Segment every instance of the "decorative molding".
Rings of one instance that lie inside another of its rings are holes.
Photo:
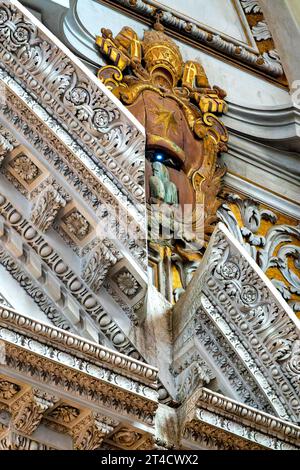
[[[58,171],[73,187],[88,204],[95,213],[99,221],[104,219],[106,230],[108,235],[112,234],[120,240],[142,266],[145,271],[146,268],[145,225],[141,212],[145,211],[139,206],[133,206],[129,199],[122,194],[119,187],[110,184],[108,179],[83,151],[79,150],[78,145],[74,143],[70,146],[68,134],[61,128],[57,129],[57,125],[44,109],[39,106],[16,82],[5,74],[1,75],[0,68],[0,76],[11,89],[7,91],[5,104],[2,111],[4,119],[10,121],[17,131],[22,133],[26,140],[36,148],[52,166],[54,171]],[[28,104],[39,113],[37,117],[28,112]],[[128,233],[128,227],[132,228],[133,233]],[[14,183],[18,190],[22,190],[19,185]],[[48,174],[45,174],[46,179],[41,184],[48,180]],[[106,216],[113,211],[109,218]],[[65,144],[61,142],[63,136]],[[138,240],[133,242],[133,237]],[[93,174],[91,181],[91,170]]]
[[[193,20],[180,15],[180,13],[173,11],[157,2],[144,0],[100,0],[109,5],[116,7],[116,4],[127,12],[136,15],[144,21],[153,23],[157,14],[159,13],[161,22],[169,33],[174,32],[184,41],[191,41],[195,47],[203,47],[207,50],[218,54],[241,65],[245,64],[249,68],[262,73],[277,80],[282,78],[284,73],[282,65],[279,61],[270,61],[266,59],[262,52],[259,52],[252,47],[246,47],[237,41],[231,40],[226,36],[211,30],[205,29],[198,23]],[[254,12],[260,19],[264,17],[261,12],[256,9],[249,12],[252,16]],[[241,6],[245,9],[246,19],[249,5],[241,3]],[[274,48],[272,43],[272,50]]]
[[[94,231],[94,227],[90,221],[75,207],[66,209],[68,212],[61,217],[60,222],[59,229],[65,232],[77,245],[80,244],[86,243],[88,238],[90,239],[93,237],[92,232]]]
[[[12,438],[19,432],[27,438],[34,438],[37,442],[41,439],[48,445],[53,441],[46,431],[50,429],[57,434],[69,435],[72,440],[74,450],[93,450],[101,448],[104,440],[106,444],[113,443],[116,448],[123,449],[139,449],[146,444],[146,441],[152,438],[153,426],[148,416],[144,421],[141,417],[137,419],[143,422],[143,429],[135,428],[121,422],[123,416],[130,419],[124,412],[118,415],[118,419],[113,418],[109,415],[114,413],[114,408],[119,399],[125,399],[128,394],[125,381],[120,388],[120,382],[118,382],[118,398],[114,403],[107,401],[102,409],[105,413],[94,411],[102,405],[98,401],[95,392],[89,401],[84,400],[84,404],[53,396],[47,392],[37,389],[26,383],[26,376],[22,376],[21,381],[14,379],[11,383],[5,376],[0,376],[0,393],[2,388],[13,390],[13,394],[6,395],[4,402],[0,394],[0,410],[6,414],[5,425],[0,423],[0,447],[7,449],[12,445]],[[84,396],[85,392],[81,388],[77,390],[77,395]],[[133,397],[133,402],[142,406],[144,401],[140,398],[140,403]],[[33,374],[32,379],[36,380],[39,376]],[[131,419],[135,421],[138,417],[133,415]],[[101,396],[105,396],[105,384],[103,392]],[[144,408],[148,404],[145,399]],[[58,446],[57,439],[54,446]],[[151,433],[145,432],[145,428]],[[20,370],[21,376],[24,372]],[[134,421],[137,427],[138,422]],[[58,375],[61,367],[57,371]]]
[[[107,445],[111,445],[114,449],[131,450],[144,450],[147,441],[153,437],[150,434],[143,433],[139,430],[129,426],[119,425],[113,432],[105,441]]]
[[[19,154],[14,160],[12,165],[11,163],[11,165],[14,170],[19,176],[22,179],[27,183],[31,183],[32,182],[37,178],[39,174],[39,170],[38,168],[27,155],[23,154]]]
[[[196,348],[196,355],[199,356],[200,366],[203,361],[203,352],[209,356],[209,366],[220,388],[224,389],[224,393],[232,394],[243,403],[253,407],[261,409],[270,414],[274,413],[272,406],[269,402],[264,392],[256,381],[254,376],[250,374],[243,360],[235,350],[231,344],[224,340],[222,332],[207,315],[206,311],[199,313],[197,320],[192,319],[185,327],[184,333],[178,337],[175,342],[174,347],[175,365],[177,362],[177,357],[180,353],[181,348],[187,347],[188,342],[194,343],[194,335],[196,329],[197,339],[203,345],[203,349]]]
[[[60,347],[65,350],[70,347],[74,353],[83,354],[90,360],[98,362],[105,367],[113,367],[115,372],[123,374],[129,377],[139,377],[139,381],[146,384],[155,386],[157,378],[157,369],[146,364],[92,342],[87,341],[77,336],[54,327],[36,321],[15,312],[14,310],[6,308],[0,306],[0,321],[8,327],[9,325],[14,328],[17,333],[14,336],[16,340],[21,341],[22,335],[31,336],[34,340],[44,342],[44,346],[42,348],[46,353],[51,355],[51,350],[50,343],[54,346]],[[57,350],[58,358],[65,361],[71,360],[71,356],[60,356]],[[32,340],[32,348],[28,345],[29,350],[35,352],[35,342]],[[55,354],[53,352],[53,359]]]
[[[51,273],[61,284],[67,288],[71,298],[82,307],[89,317],[93,319],[99,330],[112,344],[116,349],[125,354],[131,355],[136,358],[140,359],[141,355],[132,344],[128,338],[118,326],[101,304],[101,302],[87,286],[84,282],[63,260],[60,256],[22,215],[21,213],[16,210],[12,204],[8,202],[6,198],[1,195],[0,204],[0,213],[5,219],[7,224],[22,237],[24,241],[40,258],[42,263],[46,265]]]
[[[11,151],[5,161],[5,173],[8,178],[12,178],[16,183],[16,187],[21,187],[20,191],[25,194],[29,194],[35,189],[36,189],[48,174],[48,173],[43,164],[35,158],[27,148],[22,145],[18,145]]]
[[[56,431],[69,434],[72,437],[74,450],[94,450],[100,448],[104,438],[118,423],[113,423],[113,426],[108,426],[103,420],[103,416],[90,412],[83,411],[64,403],[61,404],[50,413],[47,413],[43,420],[44,424]]]
[[[74,211],[69,214],[63,219],[69,233],[73,234],[74,236],[80,240],[81,240],[87,236],[90,230],[90,226],[88,222],[84,217],[79,211]]]
[[[175,331],[175,354],[188,339],[199,338],[197,349],[201,356],[210,357],[210,366],[222,372],[217,378],[221,387],[229,387],[224,381],[222,367],[224,360],[224,347],[225,343],[232,358],[236,355],[239,359],[240,365],[236,367],[235,360],[231,360],[232,378],[240,374],[243,368],[246,368],[246,375],[255,382],[264,398],[269,404],[267,409],[281,418],[298,422],[300,414],[299,389],[299,369],[296,365],[298,358],[300,337],[298,323],[292,312],[268,279],[240,244],[230,233],[223,224],[220,224],[213,235],[201,266],[195,274],[191,284],[175,306],[173,315]],[[180,320],[181,311],[189,312],[187,318]],[[234,386],[232,391],[237,392],[238,388]],[[247,402],[245,397],[240,397],[243,402]]]
[[[26,437],[40,423],[58,433],[67,434],[72,437],[74,449],[86,450],[103,449],[120,449],[127,450],[184,447],[219,449],[263,449],[290,450],[299,448],[300,428],[296,426],[207,389],[198,388],[180,408],[173,410],[167,407],[157,408],[157,393],[152,368],[112,351],[18,314],[13,309],[0,309],[0,338],[5,347],[5,371],[10,374],[18,374],[19,380],[5,376],[0,377],[0,403],[6,409],[17,410],[17,416],[24,417],[32,406],[38,406],[38,411],[30,413],[28,421],[12,418],[11,423],[19,423]],[[0,429],[0,448],[9,448],[8,428],[2,425]],[[159,429],[165,432],[167,423],[171,426],[172,434],[165,441],[166,434],[158,436]],[[56,393],[54,397],[42,389],[52,386],[55,378]],[[30,382],[38,383],[38,388],[26,385],[30,376]],[[68,401],[58,398],[62,393],[68,396]],[[34,435],[39,449],[38,432]],[[142,422],[143,428],[135,427]],[[127,423],[121,423],[124,417]],[[142,368],[134,368],[133,364]]]
[[[157,370],[152,367],[106,348],[84,340],[54,328],[18,314],[12,310],[0,308],[0,338],[5,347],[5,372],[14,371],[28,379],[35,380],[41,386],[52,387],[55,381],[57,393],[67,393],[69,398],[74,400],[78,398],[78,393],[87,404],[92,402],[98,406],[110,409],[113,414],[120,416],[130,416],[152,427],[157,405]]]
[[[33,95],[43,107],[53,114],[57,120],[81,146],[89,155],[93,155],[99,167],[104,168],[108,179],[120,181],[127,192],[128,197],[140,203],[144,202],[144,191],[141,185],[144,177],[144,137],[142,133],[131,121],[126,112],[121,115],[120,108],[107,92],[78,60],[59,43],[35,18],[24,16],[23,9],[18,2],[9,3],[1,1],[0,5],[3,21],[1,25],[1,33],[3,38],[0,49],[0,55],[2,66],[14,77],[18,77],[19,83],[26,88],[27,92]],[[25,44],[27,53],[22,54]],[[47,95],[51,90],[51,98]],[[47,73],[52,68],[52,74]],[[40,80],[35,80],[38,75]]]
[[[13,135],[0,130],[0,155],[4,147],[3,174],[10,171],[18,190],[28,198],[15,205],[15,192],[10,198],[7,182],[0,198],[0,262],[52,321],[64,328],[83,330],[83,324],[91,318],[95,323],[97,339],[111,342],[115,350],[22,315],[6,305],[0,305],[0,341],[1,345],[0,407],[7,416],[0,419],[0,449],[53,449],[53,444],[39,442],[47,427],[63,436],[74,449],[93,450],[100,448],[123,449],[144,449],[181,447],[241,449],[290,449],[299,446],[299,428],[270,415],[274,413],[292,421],[300,420],[299,377],[300,337],[291,313],[273,287],[250,258],[222,225],[216,230],[199,271],[172,313],[175,341],[172,374],[168,374],[168,387],[180,401],[173,409],[166,403],[158,405],[159,391],[163,393],[156,368],[140,361],[139,352],[115,322],[124,311],[136,326],[144,300],[146,287],[145,263],[146,259],[144,194],[142,189],[144,173],[144,138],[142,130],[129,116],[126,110],[52,37],[14,1],[8,3],[0,0],[0,36],[2,40],[0,46],[0,83],[4,85],[7,99],[1,108],[1,117],[28,145],[28,149],[17,147]],[[121,202],[122,214],[137,226],[143,238],[137,242],[121,228],[116,241],[99,240],[99,233],[89,240],[96,218],[99,225],[114,222],[107,208]],[[70,250],[61,257],[48,236],[40,233],[48,230],[53,224],[65,224],[75,244],[85,243],[78,259]],[[124,316],[121,324],[140,346],[144,341]],[[238,398],[241,403],[210,390],[202,389],[203,385]],[[71,323],[63,318],[70,302]],[[256,6],[244,1],[245,7],[256,13]],[[160,426],[173,437],[160,436]],[[55,294],[46,295],[52,281]],[[29,207],[35,228],[28,220]],[[248,238],[256,241],[254,228]],[[160,338],[166,340],[170,332],[163,332]],[[73,256],[75,266],[69,261],[68,253]],[[147,2],[136,0],[132,7]]]
[[[120,290],[124,295],[130,299],[134,298],[142,289],[141,285],[139,283],[132,273],[126,269],[122,268],[119,272],[115,274],[115,282]]]
[[[242,198],[236,194],[228,194],[225,202],[218,212],[221,221],[225,223],[228,228],[235,237],[253,258],[261,269],[272,281],[274,285],[295,312],[300,314],[300,268],[298,260],[300,259],[300,225],[291,225],[279,223],[278,220],[279,215],[250,198]]]
[[[172,372],[175,377],[177,392],[176,398],[178,402],[182,402],[187,399],[198,389],[203,387],[205,385],[209,385],[216,376],[206,362],[202,359],[199,354],[194,354],[186,353],[183,358],[176,359],[176,368],[172,368]]]
[[[299,449],[300,428],[290,423],[282,421],[275,417],[236,402],[210,390],[204,388],[194,394],[180,410],[181,427],[184,440],[195,443],[201,446],[217,450],[261,450],[265,449],[274,450],[294,450]]]

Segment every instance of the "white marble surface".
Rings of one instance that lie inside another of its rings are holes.
[[[67,8],[69,8],[70,4],[70,0],[50,0],[54,3],[58,3],[57,4]]]
[[[184,60],[195,60],[202,63],[209,79],[211,85],[217,85],[226,90],[228,94],[227,99],[229,103],[233,103],[250,108],[264,107],[265,108],[286,105],[291,105],[291,97],[287,91],[261,78],[238,67],[218,59],[196,48],[179,41],[176,41],[180,47]]]
[[[160,0],[158,3],[171,9],[183,15],[191,18],[204,25],[214,29],[217,31],[242,42],[247,42],[247,36],[245,33],[245,24],[243,28],[243,23],[244,16],[240,17],[234,0]]]

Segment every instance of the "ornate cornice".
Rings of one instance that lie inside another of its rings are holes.
[[[226,36],[204,27],[199,23],[152,0],[99,0],[99,3],[104,3],[125,10],[126,13],[133,14],[144,21],[151,24],[159,12],[161,22],[169,33],[173,33],[182,40],[191,42],[195,46],[205,49],[229,60],[261,73],[269,77],[277,79],[282,78],[284,73],[280,60],[276,51],[272,47],[266,51],[259,51],[260,47],[259,42],[266,39],[273,41],[270,33],[262,18],[261,10],[254,12],[257,17],[256,24],[252,29],[253,42],[257,41],[256,47],[247,46]],[[253,16],[253,12],[247,11],[247,6],[245,2],[237,3],[236,8],[244,9],[246,18],[249,12]],[[239,13],[243,15],[243,10]]]
[[[294,425],[204,388],[198,389],[177,411],[166,407],[158,408],[157,397],[157,369],[71,334],[21,315],[12,309],[0,307],[0,339],[2,351],[0,385],[0,409],[11,412],[12,416],[9,428],[0,423],[0,448],[14,448],[12,437],[20,432],[27,438],[29,447],[31,435],[35,430],[33,448],[39,448],[39,425],[49,427],[56,433],[68,434],[72,438],[74,450],[90,450],[98,448],[141,449],[154,449],[161,445],[165,448],[189,448],[232,449],[262,449],[291,450],[299,447],[300,428]],[[168,437],[163,423],[172,425],[172,432]],[[155,429],[154,420],[156,415],[160,425]],[[55,382],[55,394],[49,393]],[[128,420],[132,421],[134,428],[128,424]],[[45,428],[42,434],[45,440]],[[52,447],[50,440],[47,446]],[[14,379],[17,372],[18,380]]]
[[[14,436],[20,433],[29,439],[34,432],[33,440],[45,442],[51,447],[51,433],[48,439],[46,427],[57,433],[70,436],[74,450],[93,450],[102,446],[102,442],[106,438],[120,448],[142,448],[154,432],[154,418],[158,405],[157,380],[157,369],[96,344],[19,314],[14,310],[0,307],[0,344],[1,348],[0,379],[0,449],[14,448],[12,441]],[[68,440],[63,438],[64,443],[52,442],[54,448],[68,446]],[[135,427],[129,426],[127,421],[132,421]]]
[[[221,223],[212,238],[202,264],[185,293],[174,308],[174,317],[175,355],[180,351],[180,346],[193,337],[192,330],[199,341],[199,354],[209,354],[212,370],[218,370],[220,387],[227,387],[233,384],[232,379],[246,366],[246,375],[254,381],[269,404],[267,409],[271,408],[280,418],[295,421],[299,420],[300,405],[299,400],[299,346],[300,342],[299,323],[288,306],[274,287],[243,247],[234,238]],[[229,376],[222,372],[225,346],[228,354],[239,358],[240,364],[236,369],[235,360],[232,360]],[[182,310],[189,313],[184,319],[180,319]],[[242,401],[247,402],[249,396],[238,396]],[[238,393],[238,388],[233,386],[234,393]]]
[[[10,370],[14,370],[28,378],[34,379],[39,378],[41,386],[52,387],[54,382],[57,394],[68,393],[74,399],[80,389],[80,396],[87,404],[94,402],[114,413],[133,417],[152,426],[157,406],[156,393],[146,387],[112,372],[104,370],[96,366],[91,366],[82,360],[78,361],[84,369],[74,370],[72,356],[62,360],[63,354],[58,352],[59,358],[55,355],[56,360],[53,364],[49,350],[47,354],[47,347],[41,345],[39,349],[40,356],[6,343],[6,362]],[[1,340],[6,339],[10,330],[1,329]],[[62,363],[68,359],[71,367],[67,367]],[[16,341],[22,341],[22,337],[15,336]],[[33,347],[30,341],[28,347]]]
[[[10,374],[13,370],[23,377],[23,381],[27,381],[29,377],[40,387],[55,387],[56,394],[60,395],[66,393],[70,400],[77,400],[78,396],[85,401],[86,406],[93,404],[119,416],[129,416],[148,425],[152,426],[157,406],[157,370],[154,368],[91,342],[85,341],[81,338],[23,316],[11,309],[0,308],[0,334],[1,346],[4,353],[0,367],[5,374]],[[5,395],[6,400],[14,397],[15,389],[12,395]],[[12,404],[19,414],[21,408]]]
[[[44,158],[50,163],[54,170],[59,172],[74,188],[90,207],[95,211],[99,221],[104,207],[125,211],[128,222],[133,225],[141,240],[145,238],[143,213],[141,204],[136,205],[121,191],[119,182],[111,182],[104,171],[96,165],[90,157],[72,140],[71,143],[67,132],[53,120],[47,111],[41,106],[12,78],[6,72],[0,71],[0,79],[6,88],[6,101],[1,107],[1,113],[3,120],[10,122],[13,127],[24,136],[29,143],[34,146],[38,152],[43,154]],[[118,232],[123,244],[127,244],[122,232],[126,233],[126,228],[121,225]],[[112,218],[112,228],[114,219]]]
[[[204,388],[197,392],[184,404],[179,412],[181,429],[184,444],[191,443],[196,443],[204,448],[213,448],[217,450],[299,450],[300,427],[294,425],[257,410],[236,402],[210,390]]]
[[[59,347],[68,352],[83,354],[86,360],[92,360],[104,367],[112,368],[115,372],[138,380],[143,383],[154,387],[157,379],[157,369],[153,367],[112,350],[92,342],[87,341],[80,337],[72,334],[60,329],[41,323],[19,314],[11,308],[5,308],[0,306],[0,321],[3,326],[13,329],[16,333],[15,337],[17,340],[17,331],[20,335],[24,334],[42,343]],[[33,347],[32,351],[36,352]]]
[[[142,204],[144,200],[143,178],[144,172],[144,137],[140,126],[132,121],[125,109],[121,107],[106,89],[98,84],[94,76],[55,38],[32,17],[26,17],[22,6],[17,1],[9,2],[1,1],[0,6],[3,19],[1,26],[2,41],[0,49],[1,66],[13,77],[17,77],[19,82],[56,120],[69,134],[81,149],[94,159],[98,166],[104,168],[108,178],[122,182],[123,187],[127,189],[127,196]],[[44,62],[46,56],[48,61]]]
[[[232,417],[239,422],[261,431],[268,435],[279,437],[289,443],[299,445],[300,435],[300,428],[292,423],[284,421],[261,411],[247,406],[229,398],[207,389],[203,388],[198,396],[197,406],[201,407],[219,414],[225,417]]]
[[[3,23],[0,28],[3,39],[0,46],[1,84],[5,91],[6,99],[1,105],[1,120],[13,131],[2,135],[5,160],[2,172],[7,178],[29,201],[32,225],[37,235],[53,227],[78,256],[84,258],[99,242],[98,236],[102,237],[101,229],[104,225],[110,237],[116,237],[121,259],[126,259],[128,275],[133,277],[134,285],[138,285],[138,295],[124,296],[117,283],[106,279],[107,292],[123,316],[122,327],[129,328],[134,309],[139,308],[146,288],[146,258],[144,188],[144,131],[128,112],[67,49],[40,24],[17,2],[0,2],[0,8],[3,13]],[[112,319],[107,323],[102,316],[101,306],[93,320],[101,323],[109,336],[116,339],[115,345],[124,352],[141,357],[132,345],[125,351],[122,347],[131,343]],[[70,307],[63,302],[70,314],[71,323],[80,321],[80,306],[72,302]],[[14,155],[15,138],[13,134],[26,141],[25,155]],[[53,308],[46,314],[63,327],[71,327]],[[62,296],[63,286],[58,287],[56,282],[55,302]],[[115,268],[115,275],[124,268],[123,264]],[[39,214],[42,208],[45,220],[39,220]],[[48,303],[43,291],[43,306]],[[21,32],[12,40],[14,30]],[[81,279],[80,266],[76,275]],[[37,263],[41,269],[42,258]],[[22,33],[27,37],[24,43]],[[62,192],[57,181],[63,186]],[[69,291],[67,297],[74,296]]]
[[[17,233],[23,238],[23,242],[40,257],[40,263],[45,264],[51,273],[61,285],[67,287],[70,297],[84,309],[87,315],[93,319],[101,332],[109,339],[116,348],[124,353],[140,358],[141,356],[102,305],[101,301],[77,275],[70,266],[65,263],[61,257],[46,241],[39,233],[8,201],[5,197],[1,195],[0,206],[0,213],[6,220],[12,231]],[[79,319],[79,315],[76,322],[73,316],[73,322],[77,323]]]

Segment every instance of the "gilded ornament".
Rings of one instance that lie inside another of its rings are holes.
[[[184,62],[179,48],[173,40],[166,35],[157,12],[154,29],[146,31],[142,40],[133,29],[125,26],[115,38],[110,30],[102,29],[101,36],[97,36],[96,42],[101,53],[108,57],[111,64],[100,68],[98,76],[129,109],[146,128],[148,149],[160,149],[166,153],[167,163],[161,162],[168,167],[169,192],[166,188],[161,175],[163,171],[152,164],[149,168],[149,176],[145,183],[149,188],[150,198],[166,202],[166,191],[169,204],[191,205],[194,207],[193,224],[197,224],[196,204],[203,204],[205,213],[204,220],[204,232],[210,235],[217,220],[216,212],[220,204],[218,197],[225,169],[218,166],[218,154],[226,150],[226,144],[228,140],[228,132],[218,117],[228,110],[225,100],[226,93],[217,86],[211,87],[204,69],[200,62],[190,61]]]

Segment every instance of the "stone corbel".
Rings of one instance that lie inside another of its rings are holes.
[[[121,254],[113,247],[112,243],[105,239],[100,242],[90,254],[88,259],[86,263],[83,268],[82,273],[83,279],[95,293],[98,293],[107,276],[110,269],[112,267],[122,258]]]
[[[16,147],[18,146],[18,142],[17,142],[12,134],[0,124],[0,169],[2,165],[5,157],[5,156]]]
[[[92,413],[83,418],[69,433],[73,439],[73,444],[74,450],[95,450],[100,447],[104,438],[109,434],[110,430],[107,426]]]
[[[175,377],[175,383],[177,394],[177,400],[181,402],[185,400],[196,390],[204,386],[208,386],[215,379],[215,375],[211,369],[205,361],[201,358],[199,354],[195,353],[187,357],[184,363],[181,363],[178,367],[173,369],[173,373]]]
[[[55,404],[59,400],[56,397],[40,391],[36,389],[31,389],[22,395],[10,405],[9,410],[12,415],[12,425],[17,431],[25,434],[30,435],[36,430],[40,423],[45,412]]]
[[[46,232],[52,225],[60,209],[66,206],[66,201],[64,197],[53,186],[49,186],[40,194],[35,203],[32,209],[31,216],[31,220],[35,227],[42,232]]]

